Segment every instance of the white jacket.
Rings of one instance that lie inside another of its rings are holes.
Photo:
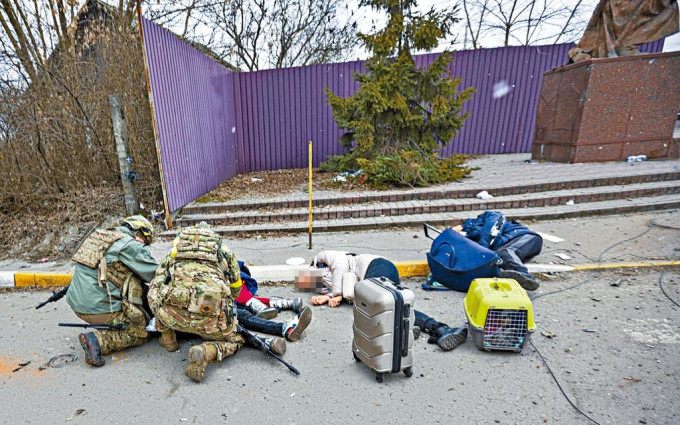
[[[350,255],[345,251],[335,251],[327,250],[318,253],[313,262],[315,266],[319,263],[324,263],[330,268],[331,274],[330,279],[324,279],[324,283],[332,296],[342,295],[347,300],[352,301],[354,297],[354,285],[359,281],[364,279],[369,264],[375,259],[384,257],[368,254]]]

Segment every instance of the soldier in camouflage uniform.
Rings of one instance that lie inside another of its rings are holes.
[[[154,277],[158,264],[146,247],[152,242],[154,229],[150,222],[141,216],[132,216],[124,219],[120,227],[107,229],[97,229],[87,237],[72,258],[76,264],[71,282],[66,295],[67,302],[78,317],[90,324],[120,327],[120,330],[97,330],[79,334],[79,340],[85,352],[85,361],[92,366],[103,366],[106,362],[101,356],[133,346],[142,345],[150,339],[145,327],[149,317],[144,308],[144,286]]]
[[[191,347],[188,354],[189,363],[185,371],[186,376],[199,383],[204,377],[208,362],[220,362],[225,358],[236,353],[246,341],[236,330],[237,322],[234,300],[240,293],[242,284],[239,267],[235,256],[221,241],[220,237],[206,226],[184,228],[175,240],[173,250],[161,263],[151,284],[148,296],[149,304],[156,318],[156,329],[161,332],[160,344],[170,351],[178,349],[174,330],[199,335],[206,341],[201,344]],[[285,350],[285,340],[278,338],[264,340],[266,344],[279,353]]]

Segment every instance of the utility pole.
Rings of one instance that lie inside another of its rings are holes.
[[[120,170],[120,174],[124,192],[124,199],[128,215],[133,215],[137,213],[139,206],[132,181],[137,179],[137,175],[132,169],[132,159],[129,153],[130,149],[128,136],[123,107],[120,94],[109,95],[109,102],[111,109],[112,122],[113,130]]]

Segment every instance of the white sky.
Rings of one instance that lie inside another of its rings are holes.
[[[349,7],[348,14],[352,13],[358,24],[358,30],[361,32],[370,32],[373,20],[380,26],[384,25],[385,19],[377,13],[368,8],[358,8],[359,0],[349,0]],[[581,27],[575,40],[563,39],[559,42],[577,41],[583,33],[585,25],[590,18],[599,0],[583,0],[579,8],[582,16],[580,21],[575,24]],[[418,0],[418,10],[423,11],[428,10],[432,7],[440,9],[456,4],[454,0]],[[663,52],[680,51],[680,33],[666,38]],[[498,38],[488,37],[480,41],[484,47],[496,47],[503,45],[503,40]],[[457,25],[458,33],[458,42],[455,46],[456,49],[464,49],[463,45],[465,25],[462,21]],[[578,3],[578,0],[549,0],[552,5],[561,4],[565,6],[572,7]],[[367,52],[356,52],[361,59],[368,58]],[[461,1],[461,6],[458,16],[464,18]],[[466,48],[471,48],[469,41]]]

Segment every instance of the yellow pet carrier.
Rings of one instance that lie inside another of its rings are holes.
[[[496,350],[503,350],[519,352],[523,349],[536,327],[534,321],[532,304],[525,290],[514,279],[486,278],[479,278],[472,281],[467,295],[464,300],[464,305],[471,337],[478,349],[487,351]]]

